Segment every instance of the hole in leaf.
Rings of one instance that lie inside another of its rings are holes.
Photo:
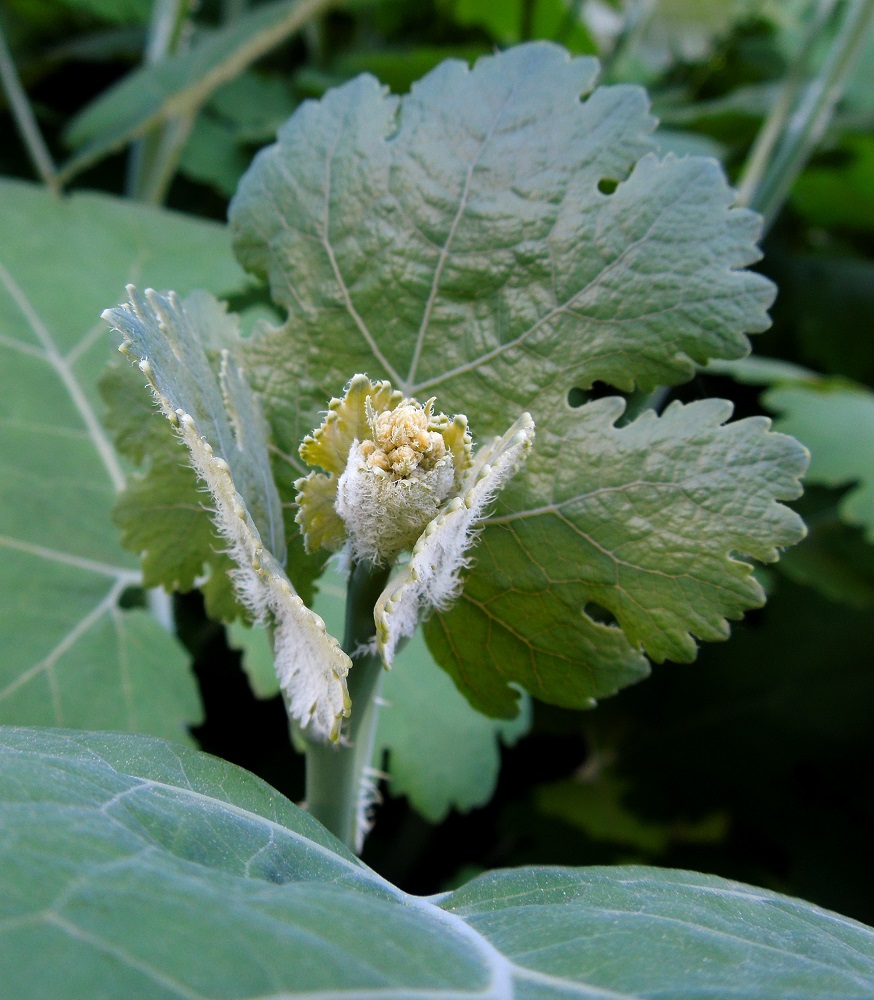
[[[584,612],[593,620],[601,624],[614,627],[618,627],[618,623],[614,615],[607,609],[595,602],[589,601],[584,608]]]
[[[605,178],[600,179],[597,185],[599,192],[605,195],[610,195],[614,193],[618,186],[618,181],[612,178]]]
[[[610,396],[618,395],[615,389],[603,381],[597,380],[587,389],[576,387],[570,389],[567,395],[567,403],[572,408],[577,408],[588,402]]]

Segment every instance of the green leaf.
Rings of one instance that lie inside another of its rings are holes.
[[[85,11],[105,21],[120,24],[131,24],[144,25],[148,24],[152,5],[150,0],[61,0],[65,5],[76,10]]]
[[[305,994],[313,998],[374,995],[390,1000],[437,992],[445,996],[616,997],[729,995],[740,998],[868,997],[874,987],[874,932],[862,925],[797,900],[714,877],[644,868],[590,869],[525,869],[492,873],[442,897],[418,898],[399,891],[361,864],[311,818],[254,777],[226,762],[158,741],[117,735],[7,729],[0,736],[0,949],[5,989],[19,1000],[39,1000],[52,995],[88,1000],[99,994],[157,1000],[181,997],[223,1000]]]
[[[845,227],[864,230],[874,228],[874,141],[874,136],[861,136],[849,140],[846,151],[849,161],[844,167],[810,167],[793,184],[791,201],[794,207],[805,216],[811,224],[826,227]]]
[[[484,0],[454,0],[453,16],[460,25],[481,27],[497,42],[504,46],[524,41],[525,37],[551,39],[561,43],[576,54],[593,53],[596,47],[581,15],[581,7],[572,0],[509,0],[499,4]]]
[[[827,597],[857,607],[868,607],[874,604],[874,548],[865,542],[863,531],[827,517],[822,520],[808,520],[809,535],[802,543],[785,554],[780,565],[781,572],[796,582],[815,587]]]
[[[472,708],[430,654],[421,632],[417,632],[397,659],[383,685],[382,696],[385,703],[380,710],[376,741],[377,750],[376,767],[382,767],[382,753],[388,753],[386,768],[390,777],[389,789],[393,794],[406,796],[415,810],[432,823],[440,823],[453,808],[462,813],[486,805],[494,794],[500,768],[500,745],[513,746],[530,728],[530,702],[522,698],[516,719],[509,720],[491,719]]]
[[[32,185],[0,181],[0,430],[0,716],[4,721],[122,729],[185,738],[185,724],[199,720],[199,702],[182,647],[141,611],[123,611],[118,602],[126,588],[141,583],[136,561],[121,549],[110,516],[117,492],[124,487],[124,473],[96,413],[96,379],[112,349],[98,311],[117,297],[132,272],[157,285],[171,282],[186,290],[202,282],[231,291],[241,286],[244,277],[221,250],[227,237],[222,227],[131,205],[106,196],[79,194],[61,200]]]
[[[179,160],[179,171],[191,179],[211,186],[225,197],[230,197],[236,189],[239,179],[248,165],[248,157],[239,143],[234,130],[228,123],[209,115],[200,115],[196,120]]]
[[[512,680],[542,700],[579,708],[647,675],[641,648],[654,660],[692,661],[696,654],[695,640],[716,641],[729,637],[728,621],[764,603],[764,593],[741,554],[767,563],[778,558],[777,548],[797,543],[805,532],[799,517],[775,501],[797,497],[807,457],[794,439],[769,433],[766,418],[749,418],[726,425],[732,405],[720,399],[670,405],[660,418],[650,410],[626,427],[615,427],[624,403],[609,397],[572,411],[568,406],[548,419],[524,473],[504,491],[505,506],[487,524],[477,550],[478,562],[457,604],[425,625],[430,647],[475,705],[488,712],[508,713],[513,706]]]
[[[190,463],[212,498],[212,518],[234,564],[232,575],[236,595],[254,620],[273,623],[274,662],[292,718],[319,740],[338,741],[342,717],[349,715],[350,703],[345,678],[352,661],[297,594],[283,568],[286,551],[284,518],[268,455],[267,430],[259,403],[234,357],[240,346],[237,318],[229,315],[207,292],[193,293],[183,302],[172,292],[165,296],[147,288],[144,296],[129,284],[129,303],[101,314],[123,335],[122,352],[135,360],[150,384],[155,401],[188,451]],[[219,350],[218,371],[212,366],[207,349]]]
[[[113,520],[121,530],[121,542],[128,551],[140,554],[144,586],[187,592],[197,584],[204,594],[207,613],[215,620],[233,620],[244,612],[235,598],[229,572],[234,566],[213,524],[196,475],[191,467],[181,461],[172,426],[157,418],[149,395],[143,391],[143,374],[127,362],[110,364],[101,377],[100,392],[108,408],[104,422],[110,427],[119,452],[146,471],[128,475],[127,485],[114,507]]]
[[[757,216],[736,208],[718,164],[708,159],[645,156],[653,126],[642,89],[593,86],[598,64],[540,42],[480,60],[472,70],[458,62],[445,63],[397,100],[366,76],[301,107],[244,178],[230,211],[236,249],[244,267],[269,280],[274,300],[289,310],[285,326],[257,334],[246,346],[246,365],[263,397],[280,450],[291,455],[319,409],[355,371],[388,379],[407,396],[437,396],[440,410],[467,414],[474,436],[500,433],[525,409],[538,427],[534,457],[513,484],[496,526],[485,531],[461,604],[428,625],[428,645],[477,707],[493,714],[515,715],[514,681],[541,698],[571,706],[585,705],[647,674],[642,648],[656,659],[693,657],[695,639],[725,639],[730,619],[761,603],[763,595],[736,550],[767,560],[801,537],[800,521],[773,501],[796,497],[804,453],[791,440],[769,437],[760,421],[721,428],[729,412],[721,405],[675,410],[660,421],[645,419],[622,431],[612,426],[623,405],[615,398],[572,412],[567,393],[600,379],[626,391],[682,381],[708,358],[738,358],[749,350],[745,333],[764,329],[774,288],[763,278],[742,269],[756,259]],[[610,611],[624,630],[596,620],[581,610],[591,601]],[[728,476],[723,463],[737,459],[745,467]]]
[[[81,150],[58,172],[64,182],[88,166],[163,122],[182,117],[193,117],[214,92],[262,56],[297,32],[309,21],[334,5],[337,0],[282,0],[263,5],[239,17],[217,31],[203,35],[188,49],[154,64],[136,69],[86,107],[70,124],[66,137],[70,145]]]
[[[874,542],[874,392],[845,382],[824,380],[816,384],[778,387],[770,390],[762,398],[766,406],[780,415],[776,423],[781,430],[794,435],[808,447],[811,453],[810,466],[807,477],[809,482],[834,487],[853,485],[839,504],[839,514],[849,524],[863,527],[867,541]]]
[[[509,721],[491,719],[474,710],[432,658],[419,631],[397,655],[391,670],[384,676],[373,761],[375,769],[388,771],[390,793],[407,796],[414,809],[431,822],[441,822],[452,808],[464,812],[488,803],[494,792],[500,765],[499,742],[512,746],[530,727],[529,701],[522,699],[518,717]],[[319,591],[313,607],[335,634],[342,629],[345,615],[345,581],[340,574],[329,569],[319,582]],[[243,663],[256,692],[261,676],[257,653],[248,645]]]
[[[710,159],[644,156],[654,124],[642,89],[622,86],[592,89],[598,66],[594,59],[570,59],[562,49],[540,42],[480,60],[472,71],[463,63],[447,61],[399,100],[387,96],[374,79],[362,77],[299,110],[245,176],[230,211],[236,249],[243,266],[270,280],[273,299],[289,310],[289,324],[253,347],[280,444],[291,453],[298,406],[280,398],[278,369],[289,374],[305,355],[317,390],[304,402],[315,410],[357,371],[388,379],[407,396],[436,394],[444,412],[467,412],[475,433],[500,433],[521,411],[548,412],[573,386],[587,387],[599,379],[629,391],[691,378],[694,360],[742,356],[749,348],[744,332],[764,329],[774,288],[764,279],[741,269],[756,259],[757,216],[736,208],[718,165]],[[612,195],[598,190],[603,180],[620,181]]]

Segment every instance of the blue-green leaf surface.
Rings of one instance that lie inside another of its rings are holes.
[[[203,282],[228,292],[240,287],[244,278],[229,257],[224,228],[96,195],[78,194],[61,200],[29,184],[0,182],[0,718],[3,722],[115,728],[185,739],[185,724],[198,721],[201,708],[183,647],[144,612],[124,610],[119,602],[125,589],[142,581],[136,559],[122,550],[112,518],[113,504],[125,481],[123,468],[101,423],[96,381],[107,359],[116,354],[99,311],[122,294],[125,282],[134,274],[151,283],[190,289]]]
[[[354,858],[310,817],[250,774],[214,758],[160,741],[112,734],[7,729],[0,731],[0,956],[5,994],[20,1000],[135,997],[139,1000],[347,1000],[611,998],[615,1000],[718,997],[808,1000],[867,1000],[874,990],[874,930],[806,903],[715,877],[647,868],[529,869],[493,872],[444,897],[418,898],[399,891]]]

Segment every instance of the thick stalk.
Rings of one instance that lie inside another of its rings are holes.
[[[374,629],[373,608],[388,578],[388,571],[359,563],[350,572],[347,594],[345,634],[343,647],[353,660],[347,681],[352,705],[352,712],[340,746],[308,742],[306,749],[306,796],[309,812],[350,848],[359,851],[365,834],[361,804],[366,790],[367,772],[372,760],[379,706],[378,695],[383,673],[381,658],[377,654],[360,651],[373,641]]]
[[[763,215],[766,230],[775,219],[787,197],[796,178],[803,168],[825,131],[851,71],[864,44],[874,16],[874,0],[847,0],[842,20],[821,71],[808,86],[798,108],[788,121],[782,138],[756,189],[746,191],[746,203]]]

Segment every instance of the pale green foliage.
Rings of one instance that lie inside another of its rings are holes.
[[[579,707],[646,674],[645,650],[655,658],[692,659],[697,639],[725,639],[728,620],[761,603],[763,594],[737,553],[768,561],[803,535],[800,520],[775,501],[797,497],[805,453],[792,439],[768,434],[763,420],[722,427],[730,412],[723,403],[677,410],[616,429],[622,401],[606,400],[571,411],[566,395],[599,379],[626,390],[682,381],[709,358],[738,358],[748,351],[747,333],[766,328],[771,283],[743,268],[756,260],[757,216],[732,207],[733,196],[712,159],[645,156],[653,123],[642,90],[621,86],[592,90],[598,64],[538,43],[480,60],[473,70],[458,62],[444,63],[398,100],[366,76],[301,107],[244,178],[230,212],[236,247],[243,265],[269,281],[274,300],[289,311],[285,326],[261,329],[244,347],[244,363],[262,397],[279,449],[289,455],[329,394],[355,370],[388,380],[407,396],[438,395],[440,408],[467,414],[475,440],[502,431],[522,410],[532,411],[539,441],[527,472],[514,483],[478,547],[462,604],[428,625],[429,647],[480,709],[505,715],[514,711],[513,680],[544,699]],[[609,610],[623,628],[600,622],[582,610],[590,601]]]
[[[768,391],[763,398],[765,405],[779,415],[777,423],[780,429],[795,436],[811,450],[811,460],[807,478],[809,482],[832,487],[853,486],[841,500],[838,509],[846,523],[863,527],[867,541],[874,542],[874,392],[847,382],[824,380],[805,384],[778,386]]]
[[[17,722],[131,730],[186,739],[185,724],[200,720],[199,701],[183,648],[143,611],[124,611],[118,603],[125,589],[141,581],[135,561],[119,547],[110,512],[125,477],[98,418],[96,380],[112,351],[98,315],[133,272],[156,284],[172,283],[186,291],[200,283],[232,292],[243,278],[227,252],[223,228],[133,206],[105,196],[75,195],[61,200],[26,184],[3,182],[0,193],[0,493],[0,718]]]
[[[750,1000],[764,996],[864,998],[874,992],[874,933],[859,923],[775,893],[712,877],[643,867],[496,871],[440,897],[418,898],[399,891],[358,861],[312,819],[253,776],[219,759],[153,740],[115,735],[7,729],[0,734],[0,957],[6,991],[17,1000],[92,1000],[96,992],[145,1000],[196,997],[206,1000],[239,1000],[305,994],[315,1000],[343,995],[402,1000],[423,991],[456,997],[560,997],[727,996]]]

